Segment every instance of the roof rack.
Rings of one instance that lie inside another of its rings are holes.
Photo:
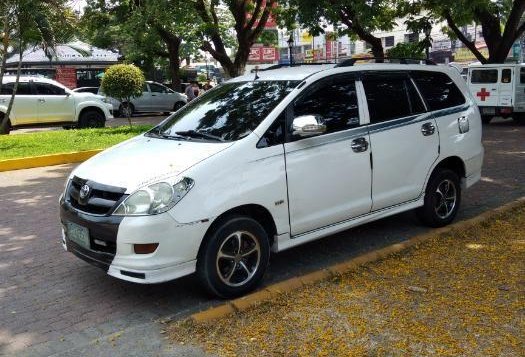
[[[308,62],[298,62],[300,63],[286,64],[279,64],[273,65],[269,67],[259,69],[258,71],[264,71],[273,70],[281,68],[296,67],[300,66],[317,65],[326,65],[330,64],[332,65],[336,65],[336,63],[334,62],[318,62],[314,63]],[[253,69],[252,72],[254,71]]]
[[[385,62],[389,63],[410,64],[420,64],[424,63],[426,65],[436,65],[436,63],[430,59],[410,58],[399,58],[377,57],[365,57],[361,58],[352,58],[344,60],[336,65],[335,67],[347,67],[352,66],[358,61],[369,61],[373,60],[377,63],[385,63]]]

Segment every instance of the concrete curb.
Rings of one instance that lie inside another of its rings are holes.
[[[521,198],[491,210],[469,219],[462,221],[415,236],[403,242],[398,243],[376,250],[335,265],[298,277],[294,277],[290,279],[268,286],[263,289],[242,297],[191,315],[190,318],[194,323],[206,323],[238,312],[242,312],[250,309],[262,303],[267,302],[278,296],[298,289],[356,269],[362,265],[380,260],[386,257],[400,252],[429,240],[430,238],[450,232],[454,230],[465,229],[500,215],[505,212],[510,211],[520,206],[525,204],[525,196]]]
[[[86,160],[102,151],[102,149],[97,150],[93,150],[77,152],[56,154],[47,155],[23,158],[10,159],[6,160],[0,160],[0,172],[6,171],[23,169],[39,167],[81,162]]]

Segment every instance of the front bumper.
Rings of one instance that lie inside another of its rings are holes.
[[[196,269],[196,259],[201,242],[210,223],[196,222],[189,224],[179,224],[167,213],[151,216],[130,217],[110,216],[103,216],[86,214],[74,208],[62,198],[60,202],[60,215],[63,229],[62,242],[65,249],[85,261],[104,270],[111,276],[128,281],[145,284],[165,282],[193,273]],[[71,222],[88,229],[89,233],[89,248],[83,247],[68,238],[66,222]],[[134,244],[144,244],[146,243],[159,243],[157,250],[149,254],[135,254],[133,248]]]

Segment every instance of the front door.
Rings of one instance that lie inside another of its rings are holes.
[[[439,137],[436,123],[431,114],[427,113],[423,102],[407,73],[384,72],[363,74],[363,81],[368,107],[370,122],[369,128],[373,162],[372,197],[374,211],[416,199],[420,196],[428,173],[438,156],[439,144]]]
[[[63,88],[54,85],[50,83],[34,82],[34,87],[36,92],[38,116],[38,123],[50,123],[73,122],[75,119],[75,99],[70,95],[66,94]]]
[[[174,102],[170,96],[168,88],[156,83],[149,83],[149,87],[151,92],[151,101],[152,111],[172,111]]]
[[[285,145],[285,151],[291,232],[292,236],[340,222],[369,212],[371,207],[371,171],[367,129],[361,125],[355,81],[355,77],[346,75],[324,79],[315,83],[300,96],[291,106],[288,112],[289,129],[293,118],[305,115],[316,115],[326,126],[326,132],[320,135],[306,138],[295,135],[291,132],[288,141]]]

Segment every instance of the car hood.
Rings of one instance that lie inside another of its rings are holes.
[[[176,176],[202,161],[233,145],[233,143],[212,143],[204,142],[161,139],[149,137],[142,135],[122,143],[98,154],[77,167],[70,175],[97,182],[102,184],[126,188],[126,192],[130,193],[143,186],[170,177]]]

